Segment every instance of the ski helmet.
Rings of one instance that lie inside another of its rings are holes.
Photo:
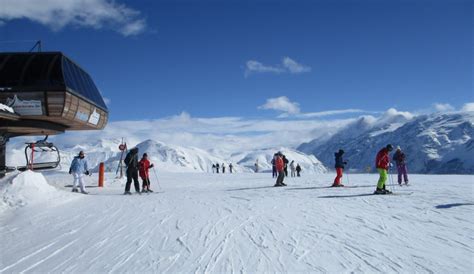
[[[339,154],[344,154],[345,153],[344,150],[340,149],[339,152]]]
[[[389,143],[386,147],[386,148],[388,151],[392,151],[393,150],[393,146],[390,144]]]

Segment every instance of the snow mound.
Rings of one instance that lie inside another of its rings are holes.
[[[47,201],[58,196],[59,192],[56,188],[48,184],[48,183],[42,174],[31,171],[27,171],[20,173],[16,176],[12,176],[6,179],[1,190],[3,206],[18,207],[26,206],[28,204],[34,204]]]

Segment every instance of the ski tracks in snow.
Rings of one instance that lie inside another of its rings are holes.
[[[324,182],[331,181],[333,176],[320,175],[318,180],[287,178],[289,188],[266,188],[274,182],[265,174],[207,175],[167,174],[160,182],[167,192],[154,195],[135,195],[129,196],[111,195],[122,191],[120,187],[93,190],[96,195],[84,196],[61,206],[17,209],[14,216],[0,216],[9,222],[0,227],[2,245],[9,247],[1,250],[0,273],[21,272],[184,272],[207,273],[288,272],[466,272],[473,271],[469,261],[473,253],[473,233],[472,208],[467,206],[439,210],[433,202],[433,196],[438,197],[440,205],[452,203],[461,196],[467,201],[473,200],[469,193],[450,192],[443,196],[445,185],[439,184],[432,195],[417,191],[416,183],[411,188],[415,193],[409,196],[362,196],[369,191],[367,175],[351,174],[351,182],[360,181],[361,187],[347,188],[325,188]],[[336,197],[348,195],[354,197],[341,199]]]

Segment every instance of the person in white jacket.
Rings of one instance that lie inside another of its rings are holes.
[[[84,184],[83,178],[84,174],[89,175],[90,173],[88,169],[88,164],[83,151],[80,151],[78,156],[76,156],[72,162],[69,170],[69,174],[72,174],[74,177],[73,187],[72,192],[78,192],[77,187],[78,183],[82,194],[88,194],[85,189]]]
[[[291,177],[296,177],[296,165],[294,161],[291,161],[290,165],[291,173]]]

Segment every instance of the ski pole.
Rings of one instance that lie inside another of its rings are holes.
[[[155,176],[157,182],[160,190],[162,191],[162,188],[159,182],[159,181],[158,177],[154,168],[153,167],[153,172]]]
[[[349,174],[349,169],[347,169],[346,174],[346,176],[347,184],[350,185]]]
[[[393,194],[394,188],[393,183],[393,179],[391,169],[391,167],[389,167],[389,173],[390,181],[390,185],[392,187],[390,187]]]

